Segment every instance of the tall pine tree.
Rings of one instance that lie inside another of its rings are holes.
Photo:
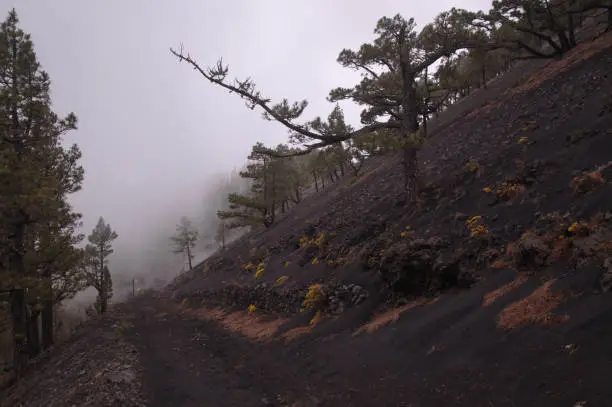
[[[77,164],[81,153],[76,145],[66,149],[62,146],[62,136],[67,132],[76,128],[76,117],[72,113],[61,119],[52,111],[50,95],[50,79],[37,60],[31,37],[18,27],[18,17],[13,9],[0,27],[0,195],[2,199],[0,203],[0,267],[2,289],[12,292],[11,307],[15,346],[15,365],[18,375],[25,362],[26,338],[30,333],[30,351],[35,354],[38,349],[38,332],[27,328],[36,325],[41,306],[40,300],[52,300],[52,282],[54,269],[42,266],[50,261],[42,253],[48,249],[47,245],[60,242],[45,237],[47,230],[54,229],[58,233],[71,233],[72,228],[78,221],[78,215],[74,214],[67,201],[67,196],[80,188],[83,177],[83,169]],[[72,246],[72,239],[61,241],[68,247]],[[53,317],[46,311],[46,321]]]

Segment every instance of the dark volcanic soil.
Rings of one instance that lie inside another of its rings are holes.
[[[609,380],[612,369],[612,347],[606,346],[612,339],[612,302],[608,296],[592,296],[581,301],[569,302],[560,313],[571,316],[567,323],[553,327],[530,327],[517,332],[506,332],[495,327],[495,317],[507,304],[530,293],[542,283],[536,279],[526,282],[516,291],[488,307],[481,307],[483,296],[494,288],[512,280],[514,273],[507,271],[468,291],[443,297],[435,303],[405,312],[397,323],[370,334],[341,333],[331,338],[325,336],[286,343],[280,340],[253,342],[212,322],[187,316],[166,300],[152,296],[140,298],[131,307],[133,328],[128,330],[127,337],[138,348],[144,368],[144,388],[151,406],[417,406],[573,406],[585,400],[588,406],[608,406],[612,396]],[[564,283],[587,289],[592,282],[592,276],[565,279]]]

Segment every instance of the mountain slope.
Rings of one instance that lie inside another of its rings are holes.
[[[493,405],[558,405],[587,399],[599,406],[611,395],[602,378],[611,371],[612,355],[603,344],[609,340],[612,302],[606,293],[611,243],[612,82],[609,69],[612,64],[611,36],[584,44],[563,60],[550,62],[514,87],[438,130],[421,152],[423,209],[408,211],[402,203],[400,157],[382,157],[371,163],[361,179],[346,180],[333,191],[310,197],[273,228],[249,235],[168,287],[174,299],[195,316],[207,318],[264,343],[257,351],[277,353],[325,394],[325,404],[372,405],[380,399],[392,406],[405,400],[426,405],[452,399],[459,405],[486,405],[487,400],[496,400]],[[321,301],[311,310],[300,312],[309,287],[316,283]],[[472,237],[466,221],[473,218],[488,232],[482,238]],[[580,385],[569,386],[578,376],[586,378]],[[498,296],[498,300],[484,307],[484,299]],[[254,276],[259,263],[264,267],[258,278]],[[251,304],[257,311],[246,311]]]

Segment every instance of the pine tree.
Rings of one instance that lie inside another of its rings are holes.
[[[173,55],[190,65],[208,81],[238,95],[247,101],[247,106],[251,108],[258,107],[263,110],[265,119],[277,121],[288,129],[292,140],[304,144],[305,149],[291,154],[306,154],[315,149],[339,143],[382,129],[396,130],[403,141],[405,186],[410,203],[414,203],[417,198],[417,152],[420,145],[418,103],[415,83],[419,74],[442,57],[447,56],[459,49],[475,47],[478,37],[473,34],[480,29],[467,25],[466,13],[453,9],[438,16],[433,23],[426,25],[419,35],[415,30],[416,25],[413,19],[406,20],[399,15],[390,18],[384,17],[379,20],[375,30],[376,38],[372,43],[363,44],[358,51],[343,49],[337,60],[342,66],[363,72],[363,80],[353,88],[340,88],[331,90],[329,100],[333,102],[348,99],[364,107],[361,116],[362,128],[354,129],[335,125],[334,116],[339,109],[335,108],[326,123],[318,117],[303,124],[297,122],[307,106],[307,100],[291,103],[285,99],[275,105],[259,91],[251,79],[232,81],[228,79],[229,68],[220,61],[215,67],[204,69],[190,55],[170,49]],[[262,151],[274,156],[274,150],[262,149]]]
[[[193,226],[191,221],[187,217],[183,216],[180,220],[180,222],[176,227],[176,232],[170,239],[173,246],[173,252],[176,254],[182,253],[186,256],[188,263],[189,270],[192,270],[192,261],[194,257],[193,249],[194,249],[199,235],[197,230]]]
[[[96,301],[96,310],[101,314],[106,313],[108,306],[108,302],[112,296],[112,281],[110,273],[108,269],[108,258],[113,252],[112,243],[119,236],[101,216],[88,238],[89,244],[85,247],[86,257],[86,273],[89,285],[94,287],[98,293]]]
[[[1,285],[12,292],[11,308],[15,343],[15,365],[18,375],[25,361],[26,335],[30,336],[30,351],[36,354],[38,347],[38,333],[34,332],[40,307],[39,298],[50,299],[44,293],[50,293],[53,270],[43,266],[48,263],[42,254],[47,248],[46,229],[53,229],[62,224],[60,229],[69,230],[71,225],[78,221],[78,215],[74,214],[66,201],[67,195],[79,190],[83,177],[83,169],[77,164],[81,153],[76,145],[66,150],[62,144],[62,136],[67,132],[76,128],[76,117],[71,113],[61,120],[52,110],[49,92],[50,80],[37,61],[31,37],[19,28],[17,14],[13,9],[0,27],[0,195],[2,199],[0,203],[0,261]],[[33,312],[26,313],[26,301]],[[25,295],[26,288],[29,292],[27,299]],[[73,242],[66,241],[69,247]]]

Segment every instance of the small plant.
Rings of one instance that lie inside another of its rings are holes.
[[[255,272],[254,277],[256,278],[260,278],[265,270],[264,263],[262,262],[263,263],[259,263],[256,271]]]
[[[316,246],[320,248],[323,245],[326,234],[324,233],[320,233],[320,234],[313,238],[309,238],[306,236],[302,236],[299,241],[300,247]]]
[[[248,307],[248,311],[249,313],[253,313],[256,312],[257,308],[254,304],[250,304]]]
[[[319,261],[317,257],[316,257],[312,260],[312,264],[315,265],[319,264]]]
[[[288,276],[281,276],[276,279],[276,283],[280,285],[281,284],[285,283],[288,279]]]
[[[476,215],[466,220],[466,225],[470,232],[472,238],[480,239],[484,239],[488,237],[489,231],[481,216]]]
[[[568,227],[567,231],[570,235],[571,236],[586,236],[589,234],[589,230],[590,230],[589,226],[586,222],[582,221],[575,221]]]
[[[326,295],[322,284],[313,284],[309,286],[307,293],[303,302],[303,307],[306,309],[316,309],[320,307],[326,300]]]
[[[592,191],[606,183],[606,181],[603,175],[603,171],[612,165],[612,163],[607,163],[609,164],[597,167],[594,171],[586,172],[573,178],[570,186],[573,190],[575,195],[582,195]]]
[[[518,144],[524,145],[528,143],[529,141],[529,139],[527,137],[523,136],[518,139]]]
[[[409,225],[405,227],[405,230],[400,233],[401,238],[402,237],[406,237],[410,235],[413,231],[410,225]]]
[[[503,201],[507,201],[523,193],[525,189],[524,185],[514,181],[505,181],[496,185],[492,188],[488,186],[483,188],[483,192],[490,194],[494,194],[499,200]]]
[[[466,166],[470,172],[474,173],[478,172],[479,168],[479,166],[477,162],[473,160],[469,160],[466,164]]]
[[[248,271],[252,270],[254,267],[254,265],[250,262],[244,265],[243,266],[243,270]]]
[[[289,268],[287,267],[291,264],[290,263],[289,261],[284,261],[283,264],[284,268]]]

